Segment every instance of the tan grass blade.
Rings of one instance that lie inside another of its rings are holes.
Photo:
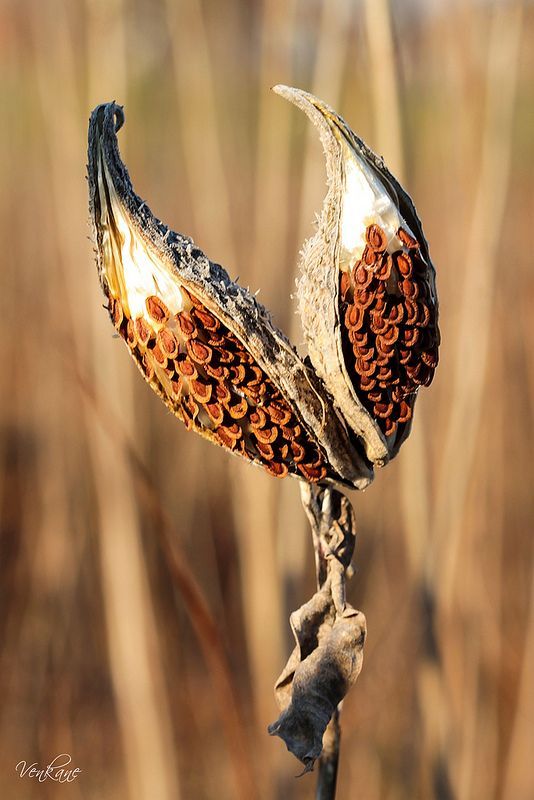
[[[100,520],[99,530],[100,560],[102,573],[110,664],[123,743],[130,796],[142,798],[152,793],[163,798],[180,797],[173,743],[173,735],[150,588],[147,576],[131,473],[128,463],[114,445],[97,416],[89,415],[88,432],[98,496]],[[121,99],[126,100],[126,38],[125,34],[126,4],[124,0],[103,4],[93,0],[88,4],[89,32],[89,90],[91,96],[99,96],[113,88]],[[93,315],[95,374],[96,386],[104,388],[113,397],[124,424],[131,434],[136,429],[132,403],[132,373],[126,360],[99,340],[104,335],[101,309],[94,303]],[[109,36],[106,49],[100,50],[102,32]],[[113,87],[108,77],[113,75]]]
[[[463,260],[464,270],[458,279],[463,282],[459,320],[455,345],[454,372],[451,391],[451,411],[437,480],[438,492],[432,522],[432,539],[437,549],[433,561],[433,578],[438,583],[442,601],[447,609],[451,607],[467,491],[474,461],[488,363],[498,246],[501,238],[509,184],[512,149],[512,138],[523,15],[523,3],[495,6],[491,25],[487,67],[485,119],[481,147],[480,170],[471,226]]]

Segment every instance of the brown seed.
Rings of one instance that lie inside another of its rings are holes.
[[[291,409],[284,403],[279,401],[273,401],[268,405],[266,407],[266,412],[274,423],[278,425],[285,425],[289,423],[292,417]]]
[[[148,381],[152,380],[154,376],[154,369],[150,361],[147,353],[144,353],[141,360],[141,366],[145,376]]]
[[[349,330],[349,339],[354,345],[363,347],[367,345],[368,341],[368,334],[363,331],[359,331]]]
[[[213,354],[212,349],[207,345],[197,339],[191,339],[186,342],[187,350],[191,358],[198,364],[205,365],[211,361]]]
[[[414,347],[417,343],[420,337],[420,333],[419,329],[415,328],[405,328],[403,334],[403,340],[406,347],[410,348]]]
[[[342,301],[345,301],[349,292],[351,288],[351,284],[350,277],[348,273],[342,270],[340,281],[340,293]]]
[[[417,240],[403,228],[401,226],[397,232],[397,236],[400,240],[408,249],[417,248],[419,247]]]
[[[199,376],[196,367],[186,354],[180,353],[173,363],[178,374],[189,379],[195,379]]]
[[[392,435],[396,432],[397,426],[397,422],[390,417],[381,423],[385,434],[387,437]]]
[[[365,309],[369,307],[373,302],[375,298],[375,291],[371,289],[357,289],[354,294],[354,302],[355,306]]]
[[[230,364],[235,361],[235,356],[232,352],[227,349],[220,347],[214,347],[215,350],[221,363],[226,364]]]
[[[146,345],[150,339],[154,337],[154,332],[143,317],[138,317],[135,322],[135,330],[138,340],[142,345]]]
[[[178,352],[178,343],[172,331],[166,328],[161,328],[157,335],[156,340],[160,349],[168,358],[173,359],[175,358]]]
[[[269,473],[275,477],[279,478],[283,478],[287,476],[288,472],[287,466],[283,463],[278,462],[274,460],[263,466]]]
[[[230,331],[226,330],[225,334],[226,338],[227,345],[226,346],[233,351],[236,350],[242,350],[244,349],[243,345],[239,339]]]
[[[274,427],[266,427],[261,429],[257,428],[254,429],[253,432],[258,441],[263,444],[271,444],[277,439],[278,435],[278,428]]]
[[[160,324],[164,324],[169,320],[170,316],[169,310],[163,301],[155,295],[147,296],[145,303],[149,316],[156,322]]]
[[[414,384],[419,385],[424,385],[427,381],[429,372],[427,367],[422,361],[414,365],[406,365],[406,372],[408,376],[412,380]]]
[[[195,324],[189,312],[184,310],[180,312],[176,315],[176,319],[178,323],[181,332],[183,336],[187,339],[192,338],[197,335],[197,329]]]
[[[218,402],[225,404],[230,403],[232,399],[232,393],[228,386],[220,382],[215,388],[215,394]]]
[[[414,300],[418,297],[419,293],[419,289],[418,285],[409,279],[406,279],[399,283],[399,287],[404,297]]]
[[[402,303],[395,303],[391,308],[387,317],[390,323],[394,325],[398,325],[402,322],[404,315],[404,308]]]
[[[386,281],[390,278],[392,270],[393,264],[393,260],[391,256],[392,255],[384,254],[380,263],[380,264],[375,267],[375,276],[378,280],[382,281]]]
[[[386,384],[391,378],[393,374],[391,367],[386,365],[380,367],[377,371],[375,377],[380,382],[380,386],[382,383]],[[385,384],[382,388],[386,388]]]
[[[191,390],[193,395],[197,401],[203,404],[210,402],[212,395],[212,386],[209,384],[203,381],[192,379],[189,383]]]
[[[379,288],[376,293],[376,298],[373,309],[376,314],[380,316],[385,316],[386,304],[387,296],[385,290],[379,291],[383,288],[384,284],[379,284]]]
[[[381,390],[377,390],[368,393],[368,400],[372,403],[378,403],[382,401],[383,397],[383,393]]]
[[[399,404],[399,408],[397,418],[398,423],[404,423],[408,421],[412,416],[412,409],[408,402],[401,400]]]
[[[297,464],[303,461],[306,455],[305,449],[300,443],[296,441],[291,441],[290,446],[293,458],[293,461]]]
[[[307,480],[314,483],[323,480],[326,476],[326,469],[324,466],[320,467],[313,467],[306,464],[298,464],[297,466],[299,470]]]
[[[353,278],[356,289],[365,289],[372,283],[373,277],[373,271],[366,266],[364,262],[360,261],[353,269]]]
[[[427,305],[422,302],[417,302],[417,311],[418,315],[416,325],[419,327],[426,327],[430,320],[430,311]]]
[[[374,347],[370,346],[371,347],[355,347],[353,348],[355,356],[365,361],[369,361],[374,355]]]
[[[180,397],[182,393],[183,387],[183,381],[181,378],[177,378],[179,379],[171,380],[171,386],[172,392],[176,397]]]
[[[152,356],[158,364],[164,368],[168,367],[167,366],[167,358],[165,354],[161,349],[157,341],[156,342],[151,349]]]
[[[373,375],[376,369],[376,362],[372,360],[368,363],[360,358],[356,358],[355,363],[355,369],[358,374],[363,377],[369,377]]]
[[[193,398],[190,395],[183,398],[181,402],[182,410],[184,414],[184,420],[188,430],[195,426],[193,424],[199,412],[199,407]]]
[[[381,335],[383,339],[387,346],[395,344],[399,337],[400,330],[396,325],[390,324],[385,332]]]
[[[375,388],[376,384],[376,379],[366,376],[362,376],[360,380],[360,389],[365,392],[370,392]]]
[[[349,304],[346,310],[345,317],[345,325],[347,329],[351,329],[358,330],[362,327],[364,319],[364,310],[360,307],[353,304]]]
[[[203,365],[207,375],[217,380],[218,381],[222,381],[228,377],[228,368],[221,366],[216,366],[207,363]]]
[[[387,243],[387,238],[383,229],[375,223],[366,228],[366,240],[371,248],[376,251],[380,252],[386,249]]]
[[[389,365],[391,360],[393,357],[393,351],[384,353],[377,351],[377,355],[375,361],[377,367],[385,366]]]
[[[257,386],[263,383],[265,379],[265,375],[259,367],[255,365],[250,365],[247,371],[247,378],[246,382],[249,387]]]
[[[121,303],[119,299],[110,296],[109,301],[109,311],[111,319],[115,328],[119,330],[120,327],[123,320],[123,311]]]
[[[278,459],[282,461],[286,461],[288,457],[289,451],[289,445],[286,443],[279,445],[276,449],[275,455]]]
[[[254,359],[251,354],[246,351],[242,350],[241,350],[239,354],[239,356],[241,363],[248,367],[254,365]]]
[[[275,458],[274,448],[269,444],[264,444],[260,442],[256,442],[255,446],[258,452],[260,453],[261,457],[269,461]]]
[[[266,388],[264,384],[260,386],[256,387],[252,387],[244,386],[240,387],[240,390],[249,400],[252,406],[260,406],[263,402],[263,398],[266,392]]]
[[[135,324],[132,319],[128,319],[126,336],[128,345],[132,348],[136,346]]]
[[[249,415],[249,421],[251,426],[255,429],[259,429],[264,428],[267,422],[267,416],[264,410],[258,407]]]
[[[403,279],[411,277],[412,273],[412,261],[409,255],[399,250],[395,255],[395,263],[398,270]]]
[[[237,442],[236,438],[230,435],[226,427],[221,425],[215,432],[218,439],[224,446],[232,450],[236,447]]]
[[[433,348],[430,350],[421,352],[421,357],[424,363],[431,368],[435,369],[438,363],[438,353],[437,348]]]
[[[323,462],[323,457],[321,452],[313,445],[308,445],[306,452],[306,464],[312,467],[316,467],[320,466]]]
[[[362,254],[362,262],[369,267],[373,267],[377,259],[377,252],[372,248],[366,246]]]
[[[209,416],[212,421],[216,426],[221,425],[224,419],[224,409],[216,402],[206,404],[205,408]]]
[[[192,308],[191,316],[198,326],[212,332],[219,330],[220,326],[220,322],[209,312],[203,307]]]
[[[406,299],[404,303],[405,313],[406,311],[405,324],[408,325],[413,325],[417,323],[418,317],[418,306],[417,302],[410,299]]]
[[[391,398],[394,403],[399,404],[404,398],[408,396],[406,392],[406,388],[402,386],[398,385],[391,389]]]
[[[382,401],[384,402],[378,402],[374,404],[373,408],[375,415],[381,418],[385,418],[389,417],[392,412],[393,408],[393,402]]]
[[[190,291],[183,286],[182,285],[181,291],[184,297],[194,306],[201,309],[204,309],[202,302]]]
[[[210,333],[208,340],[208,344],[215,347],[223,347],[226,342],[226,338],[224,334]]]
[[[224,429],[228,434],[230,436],[236,440],[242,438],[243,434],[242,429],[238,423],[228,424],[224,425]]]
[[[409,363],[411,358],[412,358],[412,354],[411,350],[402,348],[399,351],[399,361],[401,365],[405,365]]]
[[[235,404],[227,403],[225,407],[230,415],[234,419],[241,419],[247,415],[249,407],[246,398],[240,398]]]
[[[394,343],[389,342],[384,335],[377,335],[375,342],[376,350],[379,355],[389,356],[393,353],[394,347]]]
[[[389,321],[379,312],[372,310],[370,316],[370,328],[373,333],[378,334],[382,334],[388,329],[389,325]]]
[[[238,386],[244,382],[246,374],[246,369],[244,365],[240,364],[239,365],[230,367],[229,370],[229,379],[233,384]]]

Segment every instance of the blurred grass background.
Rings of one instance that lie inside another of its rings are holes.
[[[413,436],[366,493],[353,497],[360,530],[350,600],[367,615],[369,631],[363,672],[344,705],[339,797],[366,800],[529,800],[534,797],[534,626],[533,537],[534,293],[531,231],[534,214],[534,23],[532,3],[445,0],[428,3],[375,0],[2,0],[0,21],[0,223],[3,245],[0,329],[0,356],[3,372],[0,418],[0,796],[9,800],[59,797],[139,800],[312,798],[314,777],[294,778],[299,765],[265,729],[277,716],[272,687],[292,646],[287,616],[313,592],[313,558],[296,482],[276,481],[186,433],[145,386],[106,318],[88,236],[85,170],[87,117],[97,103],[114,99],[125,105],[127,122],[119,141],[136,189],[170,227],[187,234],[255,291],[297,343],[301,338],[291,299],[298,251],[325,193],[321,148],[304,117],[268,90],[278,81],[308,89],[332,104],[405,181],[422,217],[438,274],[443,345],[435,383],[418,400]],[[44,765],[64,751],[84,773],[69,786],[18,778],[14,766],[22,759]]]

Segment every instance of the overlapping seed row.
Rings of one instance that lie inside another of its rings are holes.
[[[340,315],[345,358],[353,384],[361,401],[376,421],[386,436],[394,434],[397,428],[410,420],[417,390],[422,385],[429,386],[438,362],[439,331],[437,327],[436,308],[430,294],[427,267],[420,255],[417,241],[401,227],[396,235],[403,246],[389,253],[386,234],[380,226],[373,224],[366,228],[366,245],[361,258],[348,272],[342,272],[340,279]]]
[[[114,325],[128,345],[142,370],[146,379],[187,427],[207,436],[221,445],[248,458],[260,462],[271,475],[284,477],[290,472],[304,477],[311,482],[322,481],[327,475],[325,458],[319,446],[313,442],[296,417],[289,404],[244,346],[230,330],[190,292],[182,288],[184,304],[182,310],[173,316],[160,298],[150,295],[146,300],[147,315],[132,320],[125,315],[124,308],[118,299],[110,297],[110,315]]]

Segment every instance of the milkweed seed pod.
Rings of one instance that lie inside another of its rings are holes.
[[[409,433],[418,387],[430,384],[437,363],[439,340],[434,269],[413,203],[384,165],[335,112],[310,94],[280,85],[274,90],[304,110],[319,130],[326,157],[328,188],[316,235],[304,246],[298,290],[299,308],[312,365],[304,362],[255,298],[206,257],[191,240],[166,228],[135,193],[118,149],[117,132],[125,121],[122,108],[113,103],[98,106],[90,119],[88,172],[91,214],[99,274],[113,324],[125,342],[148,383],[186,427],[280,477],[293,475],[314,483],[332,482],[363,489],[372,481],[374,468],[390,461]]]
[[[149,385],[184,424],[209,440],[261,466],[274,476],[294,475],[310,482],[333,482],[362,489],[373,479],[373,466],[365,456],[361,441],[351,434],[316,373],[306,365],[252,294],[231,280],[222,267],[210,261],[187,237],[177,234],[160,222],[133,190],[129,175],[120,158],[116,133],[125,121],[122,108],[111,102],[96,108],[89,121],[88,173],[90,209],[99,275],[111,319]]]
[[[316,234],[304,245],[297,296],[310,358],[317,373],[327,387],[348,426],[363,444],[371,464],[381,466],[394,456],[410,431],[414,405],[419,386],[429,386],[438,361],[439,333],[435,273],[420,222],[411,199],[383,163],[332,109],[311,94],[285,86],[275,86],[274,90],[304,111],[319,131],[326,159],[328,187]]]

